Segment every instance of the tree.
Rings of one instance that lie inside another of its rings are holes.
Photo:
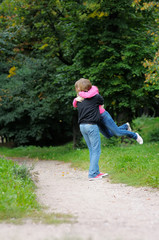
[[[50,61],[42,59],[37,59],[25,58],[21,67],[19,64],[19,69],[13,68],[12,72],[5,78],[3,78],[3,89],[1,89],[0,125],[0,135],[14,141],[16,145],[36,144],[41,145],[55,145],[64,143],[72,138],[72,134],[71,130],[72,125],[71,120],[71,114],[72,110],[70,107],[70,100],[72,101],[72,89],[67,86],[71,98],[68,100],[68,95],[67,97],[63,95],[63,88],[65,88],[65,84],[62,85],[58,82],[53,81],[55,68],[54,64]]]
[[[152,42],[151,37],[146,35],[147,28],[146,23],[152,21],[153,16],[149,14],[145,17],[140,13],[134,11],[136,10],[131,5],[131,1],[123,1],[118,2],[114,1],[100,1],[100,4],[89,5],[89,3],[85,5],[87,12],[87,16],[83,13],[79,14],[78,27],[76,28],[81,30],[76,32],[75,38],[77,42],[75,47],[76,51],[73,67],[80,68],[80,75],[90,79],[95,84],[99,86],[100,92],[104,97],[107,110],[110,111],[114,118],[119,121],[122,120],[121,112],[125,120],[129,120],[139,114],[139,111],[144,111],[145,99],[143,88],[144,84],[144,68],[141,63],[146,56],[152,56],[152,53],[149,48]]]
[[[145,94],[147,98],[147,107],[152,110],[152,111],[154,115],[158,115],[159,113],[158,109],[159,109],[159,81],[159,33],[158,29],[159,27],[158,22],[159,24],[159,3],[155,1],[148,1],[134,0],[134,5],[138,11],[145,12],[150,12],[153,14],[155,23],[152,24],[147,33],[147,35],[151,35],[152,39],[152,46],[149,48],[152,49],[153,54],[150,59],[146,58],[145,58],[143,62],[143,66],[146,68],[145,75],[145,84],[144,88],[145,90]]]
[[[146,100],[147,107],[151,108],[153,102],[148,106],[147,102],[150,98],[145,90],[145,70],[142,62],[146,59],[152,59],[156,49],[151,47],[153,40],[152,35],[147,35],[149,27],[153,29],[156,27],[154,21],[155,16],[152,12],[140,11],[136,11],[131,1],[124,0],[118,1],[114,0],[102,1],[44,0],[39,1],[21,0],[4,0],[0,6],[1,25],[4,30],[0,32],[5,40],[5,31],[9,36],[7,48],[5,44],[1,45],[1,52],[4,56],[4,71],[0,77],[0,81],[3,86],[1,90],[0,129],[0,134],[6,134],[18,144],[53,144],[68,141],[72,136],[72,121],[77,118],[77,112],[73,111],[72,104],[73,97],[75,96],[74,87],[75,81],[82,77],[89,78],[93,83],[99,87],[100,93],[105,98],[105,107],[117,121],[129,120],[143,113]],[[76,133],[78,128],[74,127]],[[9,48],[10,53],[7,52]]]

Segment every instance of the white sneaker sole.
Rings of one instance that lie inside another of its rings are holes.
[[[128,129],[126,130],[131,131],[132,131],[132,130],[129,123],[127,122],[126,124],[128,125]]]
[[[89,178],[89,181],[93,181],[100,180],[103,178],[101,176],[97,178]]]
[[[137,133],[136,132],[137,136],[137,137],[136,141],[140,144],[143,144],[143,140],[141,136]]]
[[[103,177],[101,178],[106,177],[110,174],[106,173],[100,176]]]

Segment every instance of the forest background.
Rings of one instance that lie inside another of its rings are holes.
[[[74,83],[81,77],[89,78],[94,85],[98,86],[100,94],[104,97],[106,108],[118,124],[132,120],[143,115],[155,117],[159,116],[159,19],[159,2],[144,0],[114,0],[100,1],[94,0],[88,1],[74,0],[0,0],[0,135],[3,140],[12,141],[16,146],[23,145],[56,145],[63,144],[73,139],[75,147],[79,136],[79,131],[77,121],[77,110],[73,110],[72,101],[75,96]]]

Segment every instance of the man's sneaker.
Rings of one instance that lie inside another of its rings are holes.
[[[137,136],[137,137],[136,141],[140,144],[143,144],[143,140],[141,136],[137,133],[136,132]]]
[[[128,127],[127,129],[128,131],[132,131],[132,130],[129,123],[128,122],[126,123]]]
[[[99,173],[96,177],[90,178],[89,177],[89,181],[92,181],[102,179],[102,177]]]
[[[98,175],[102,177],[102,178],[108,176],[108,173],[101,173]]]

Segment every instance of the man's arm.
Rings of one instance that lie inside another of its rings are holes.
[[[99,94],[97,94],[97,96],[98,100],[97,100],[99,105],[103,105],[104,103],[104,98]]]

